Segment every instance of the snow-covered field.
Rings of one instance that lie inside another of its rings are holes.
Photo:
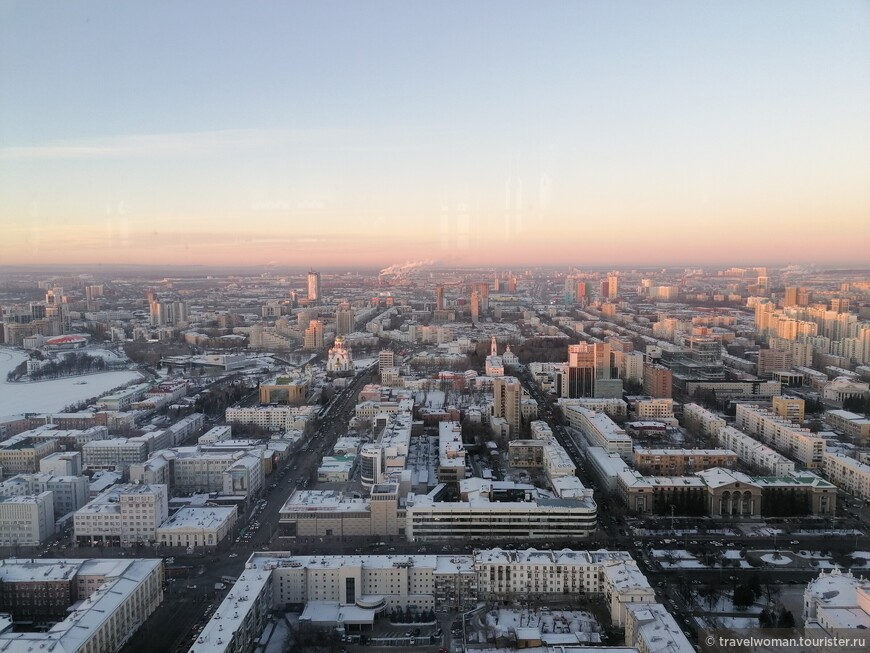
[[[684,550],[652,550],[651,555],[659,560],[662,569],[684,568],[685,569],[689,568],[698,569],[707,567],[693,555],[689,552]]]
[[[73,403],[97,396],[127,383],[141,379],[141,374],[133,371],[118,371],[30,383],[10,383],[6,381],[7,374],[28,357],[23,352],[0,347],[0,417],[31,412],[56,412]]]

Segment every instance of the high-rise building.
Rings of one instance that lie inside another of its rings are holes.
[[[478,291],[474,290],[471,294],[470,299],[470,309],[471,321],[475,324],[479,321],[480,307],[481,300]]]
[[[489,308],[489,283],[484,282],[477,284],[477,291],[479,296],[480,302],[480,309],[484,314],[488,312]]]
[[[308,298],[310,302],[320,302],[322,298],[321,293],[321,277],[319,272],[309,271],[307,279],[308,287]]]
[[[609,290],[610,286],[608,281],[609,280],[605,279],[600,281],[599,286],[599,297],[603,299],[609,298]]]
[[[570,398],[595,397],[595,381],[612,379],[611,366],[611,349],[609,343],[599,343],[593,344],[582,343],[568,346],[568,363],[560,390],[560,396]]]
[[[504,418],[509,426],[509,438],[514,439],[519,438],[521,431],[522,409],[522,387],[519,380],[515,377],[509,376],[495,378],[493,384],[493,417]]]
[[[384,349],[379,352],[378,359],[378,371],[379,375],[383,373],[384,369],[395,367],[395,358],[393,350],[389,349]]]
[[[85,287],[85,293],[86,301],[90,302],[94,301],[97,297],[103,297],[104,291],[104,287],[101,285],[90,285]]]
[[[310,350],[323,348],[324,344],[324,338],[323,323],[319,320],[311,320],[304,334],[304,348]]]
[[[608,289],[608,298],[614,298],[618,297],[619,292],[618,283],[618,275],[610,275],[607,277]]]
[[[783,306],[787,307],[790,306],[794,306],[798,305],[798,287],[787,287],[785,290],[785,296],[783,302]]]
[[[517,290],[517,281],[516,277],[511,276],[507,281],[506,287],[508,293],[515,293]]]
[[[850,301],[848,298],[832,298],[831,301],[831,310],[840,313],[844,313],[849,311]]]
[[[444,285],[438,285],[435,290],[435,294],[436,310],[441,311],[445,310],[444,301]]]
[[[644,366],[643,377],[644,394],[654,398],[672,398],[673,394],[672,387],[672,372],[669,368],[659,365],[652,364]]]
[[[354,312],[348,303],[341,303],[336,311],[336,335],[339,336],[348,334],[353,332],[354,324]]]

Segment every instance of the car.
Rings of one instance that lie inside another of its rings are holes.
[[[406,631],[403,636],[406,637],[411,637],[412,635],[411,631]]]
[[[238,554],[236,553],[232,553],[227,556],[230,558],[234,558],[238,557]]]
[[[793,540],[789,543],[792,545],[798,545],[801,543],[797,540]]]

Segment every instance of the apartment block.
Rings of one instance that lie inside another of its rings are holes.
[[[825,450],[825,440],[807,429],[798,427],[767,410],[747,404],[738,404],[736,411],[736,425],[740,430],[755,436],[779,452],[811,469],[820,468]]]
[[[601,447],[610,453],[616,453],[629,462],[632,457],[633,446],[632,439],[605,414],[569,406],[565,410],[565,416],[571,427],[580,430],[590,447]]]
[[[750,467],[774,476],[784,476],[795,472],[795,465],[793,461],[763,443],[733,427],[725,427],[719,431],[718,438],[719,445],[735,452],[741,462]]]
[[[738,459],[737,454],[728,449],[653,449],[642,447],[634,447],[634,454],[633,467],[638,471],[645,474],[662,475],[680,475],[689,474],[713,467],[721,467],[730,468],[734,467]]]
[[[824,473],[828,480],[847,493],[866,501],[870,500],[870,465],[860,462],[855,459],[839,453],[826,452],[823,459],[824,463]]]
[[[690,430],[706,437],[715,437],[721,429],[726,426],[726,420],[712,412],[694,403],[684,404],[683,412],[684,425]]]

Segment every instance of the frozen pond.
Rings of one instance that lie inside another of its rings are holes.
[[[6,382],[7,374],[28,357],[19,350],[0,348],[0,417],[31,412],[58,412],[71,403],[94,397],[142,377],[137,371],[118,371],[30,383],[10,383]]]

